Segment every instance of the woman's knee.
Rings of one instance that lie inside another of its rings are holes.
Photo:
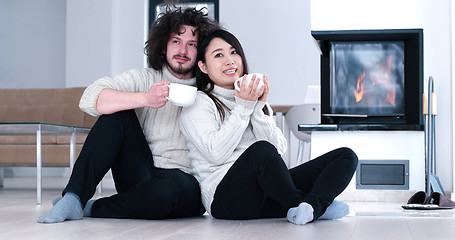
[[[357,166],[358,162],[358,158],[355,152],[350,148],[346,147],[343,147],[338,149],[340,158],[339,159],[343,161],[348,166],[350,166],[355,170]]]
[[[277,162],[282,162],[282,159],[274,145],[266,141],[258,141],[253,144],[249,147],[245,153],[246,154],[245,159],[251,162],[252,161],[256,162],[260,165],[267,165],[274,164]]]
[[[274,145],[267,141],[262,140],[254,143],[249,147],[250,150],[258,153],[262,152],[266,152],[268,153],[273,152],[277,152],[277,150]]]

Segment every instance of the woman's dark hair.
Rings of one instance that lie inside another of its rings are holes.
[[[198,49],[196,61],[206,63],[205,55],[207,48],[211,41],[215,38],[221,38],[233,47],[241,57],[243,65],[243,70],[244,72],[240,75],[248,74],[248,67],[244,52],[242,47],[238,39],[234,35],[227,31],[222,29],[217,29],[204,38],[202,40],[198,45]],[[196,69],[196,83],[198,90],[199,90],[207,94],[214,102],[222,120],[223,121],[225,117],[225,113],[224,109],[231,111],[227,106],[211,93],[214,88],[214,83],[207,74],[203,73],[198,66]]]
[[[210,32],[218,28],[216,21],[209,19],[206,13],[202,12],[206,9],[197,10],[194,8],[187,8],[183,10],[181,7],[172,6],[166,5],[165,12],[160,14],[153,24],[149,33],[148,39],[145,45],[145,53],[147,56],[147,60],[150,67],[156,70],[161,70],[167,63],[165,52],[167,48],[167,43],[171,34],[174,33],[180,33],[181,26],[186,25],[195,27],[198,35],[198,42]]]

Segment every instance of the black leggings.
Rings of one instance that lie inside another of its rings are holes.
[[[96,200],[93,205],[91,211],[91,217],[118,218],[160,219],[186,217],[202,215],[205,211],[201,203],[199,184],[193,176],[176,169],[164,169],[153,167],[153,156],[144,135],[134,110],[128,110],[109,115],[101,115],[91,130],[76,162],[68,184],[62,193],[72,192],[78,195],[83,207],[94,194],[96,187],[110,168],[112,169],[117,194]]]
[[[289,208],[298,206],[302,202],[310,203],[314,210],[314,219],[319,218],[336,197],[347,187],[356,169],[358,160],[356,155],[350,148],[342,148],[336,149],[308,162],[288,170],[281,157],[274,146],[264,141],[259,141],[250,146],[237,160],[231,167],[218,186],[211,207],[211,213],[213,217],[223,219],[234,219],[238,220],[247,219],[285,217]]]

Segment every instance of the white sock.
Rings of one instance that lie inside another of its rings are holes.
[[[314,210],[312,206],[308,203],[302,202],[298,207],[290,208],[287,213],[287,218],[289,222],[299,225],[302,225],[307,223],[313,220],[313,214]]]
[[[338,219],[343,217],[349,214],[349,206],[347,203],[340,201],[334,200],[329,206],[326,210],[325,213],[318,219]]]

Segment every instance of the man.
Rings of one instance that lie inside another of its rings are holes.
[[[63,197],[54,200],[54,206],[50,211],[39,217],[38,223],[53,223],[81,219],[85,216],[111,218],[165,219],[203,215],[205,211],[201,203],[199,184],[189,173],[190,163],[187,157],[187,148],[177,122],[182,108],[166,102],[170,89],[166,86],[172,82],[190,85],[195,85],[195,64],[198,40],[218,26],[215,22],[208,19],[206,14],[194,9],[169,9],[153,23],[145,49],[151,68],[131,70],[114,77],[105,77],[97,80],[85,90],[80,102],[80,108],[89,114],[100,117],[91,130],[76,162],[68,184],[62,193]],[[117,193],[109,197],[89,201],[94,194],[96,186],[111,168]]]

